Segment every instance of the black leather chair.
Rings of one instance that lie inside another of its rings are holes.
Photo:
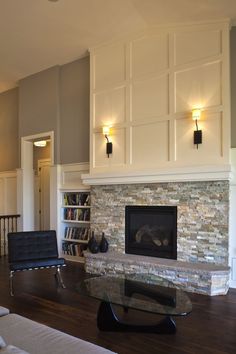
[[[64,289],[65,287],[61,275],[60,270],[61,266],[65,266],[65,262],[64,258],[59,258],[58,253],[57,240],[55,231],[49,230],[51,231],[41,231],[19,232],[8,233],[8,256],[10,272],[10,292],[12,297],[14,295],[13,284],[13,276],[15,272],[20,271],[39,269],[49,268],[56,267],[56,271],[55,275],[58,282]]]

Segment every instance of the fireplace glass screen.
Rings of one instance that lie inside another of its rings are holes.
[[[134,254],[141,255],[164,258],[177,259],[177,206],[126,206],[125,211],[125,252],[129,254]]]

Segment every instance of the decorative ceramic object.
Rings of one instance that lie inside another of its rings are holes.
[[[90,252],[94,254],[99,252],[99,246],[95,238],[94,233],[93,231],[92,234],[92,235],[89,241],[88,242],[88,248],[90,251]]]
[[[100,244],[100,252],[104,253],[108,251],[108,242],[105,237],[104,233],[102,233],[102,238]]]

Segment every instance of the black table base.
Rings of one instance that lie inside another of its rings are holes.
[[[155,325],[145,325],[125,324],[119,320],[114,312],[112,307],[110,303],[102,301],[99,308],[97,316],[97,325],[100,331],[123,332],[138,332],[147,333],[168,334],[172,334],[176,333],[176,326],[174,321],[171,316],[166,316],[165,318]]]

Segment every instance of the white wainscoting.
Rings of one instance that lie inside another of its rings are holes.
[[[16,171],[7,171],[5,172],[0,172],[0,215],[17,215],[17,175]],[[4,241],[7,241],[7,235],[8,231],[12,231],[12,227],[13,223],[6,220],[6,221],[2,220],[0,226],[0,242],[1,254],[4,254],[4,248],[7,253],[7,246],[4,247]],[[16,220],[17,223],[19,227],[19,220]]]
[[[83,184],[81,177],[81,174],[88,173],[89,169],[89,163],[77,163],[75,164],[68,164],[60,165],[60,177],[59,188],[62,189],[66,189],[70,190],[76,189],[74,190],[80,189],[84,189],[85,187]]]
[[[17,175],[16,171],[7,171],[5,172],[0,172],[0,215],[4,215],[17,214]]]

